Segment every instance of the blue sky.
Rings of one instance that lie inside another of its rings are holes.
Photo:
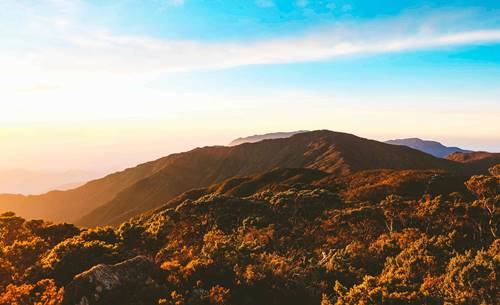
[[[326,0],[317,1],[239,0],[163,0],[141,1],[0,0],[0,132],[0,140],[5,148],[0,154],[0,167],[36,167],[43,159],[48,165],[55,157],[63,168],[90,167],[103,168],[103,164],[110,164],[113,169],[201,145],[224,144],[234,137],[265,132],[322,128],[349,132],[381,140],[399,137],[421,137],[473,149],[500,151],[500,1],[372,1]],[[118,160],[112,151],[115,146],[126,148],[129,154]],[[59,154],[61,148],[81,153],[78,157],[68,158]],[[33,153],[41,148],[44,153]]]
[[[300,33],[317,27],[330,25],[340,21],[353,21],[368,20],[399,15],[405,12],[412,11],[466,9],[492,11],[500,8],[498,1],[421,1],[407,0],[403,1],[385,0],[378,1],[324,0],[315,1],[307,0],[232,0],[228,1],[218,0],[159,0],[157,1],[123,1],[119,4],[115,1],[91,1],[99,10],[108,12],[112,17],[97,18],[101,24],[110,25],[138,33],[146,33],[161,37],[218,41],[230,39],[243,40]]]

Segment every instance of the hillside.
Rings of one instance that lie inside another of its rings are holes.
[[[38,220],[29,221],[10,213],[0,214],[0,304],[103,305],[113,304],[128,305],[334,305],[377,304],[383,305],[450,304],[475,304],[494,305],[498,303],[498,267],[500,263],[500,243],[497,219],[500,215],[498,205],[499,179],[491,175],[468,177],[465,183],[456,184],[452,175],[439,171],[405,170],[378,170],[362,171],[340,177],[313,169],[276,169],[264,174],[230,179],[202,190],[191,191],[155,211],[134,218],[116,227],[81,228],[68,224],[54,224]],[[412,199],[393,194],[376,199],[377,192],[366,191],[367,199],[344,200],[344,189],[357,192],[368,185],[390,192],[410,191]],[[429,179],[450,187],[430,195],[427,188]]]
[[[297,189],[309,189],[320,188],[327,189],[338,194],[341,199],[347,201],[379,201],[389,195],[397,195],[409,199],[415,199],[424,194],[434,195],[447,194],[456,191],[464,196],[468,196],[464,184],[467,176],[457,175],[438,170],[367,170],[341,176],[311,169],[299,168],[278,168],[268,172],[250,176],[232,178],[205,188],[192,189],[168,201],[160,210],[168,208],[174,208],[186,200],[197,200],[209,194],[214,194],[233,197],[245,197],[252,196],[260,192],[269,191],[275,192],[284,191],[292,188]],[[152,210],[151,213],[158,212],[159,210]]]
[[[136,215],[159,206],[181,193],[190,189],[208,186],[230,178],[251,175],[268,171],[275,168],[304,168],[313,169],[336,175],[346,175],[360,170],[381,169],[441,169],[453,171],[466,171],[466,166],[447,160],[443,160],[407,147],[390,145],[354,136],[350,134],[327,131],[315,131],[295,135],[289,138],[268,140],[229,147],[206,147],[173,156],[173,161],[153,175],[136,183],[118,194],[115,198],[77,221],[79,225],[92,226],[107,224],[116,225]]]
[[[443,158],[448,155],[455,152],[461,152],[466,153],[471,151],[466,150],[456,147],[448,147],[438,142],[434,141],[424,140],[417,138],[407,138],[403,139],[397,139],[393,140],[385,141],[385,143],[395,145],[402,145],[410,147],[427,153],[432,155],[436,157]]]
[[[494,153],[479,151],[477,152],[468,152],[470,153],[459,152],[453,153],[447,156],[446,155],[446,159],[459,162],[466,163],[471,163],[483,160],[491,160],[491,162],[498,161],[500,161],[500,153]]]
[[[299,133],[303,133],[308,131],[302,130],[298,131],[288,132],[281,132],[269,133],[260,135],[256,135],[245,137],[241,137],[234,140],[230,142],[229,146],[234,146],[239,145],[245,143],[253,143],[258,142],[264,140],[272,139],[287,138]]]
[[[466,164],[472,170],[478,171],[485,168],[488,168],[500,163],[500,153],[480,152],[463,153],[457,152],[446,156],[446,159]]]

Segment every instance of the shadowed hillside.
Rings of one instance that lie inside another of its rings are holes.
[[[347,201],[368,201],[377,202],[389,195],[397,195],[409,199],[415,199],[424,194],[432,195],[447,194],[458,191],[462,196],[468,196],[464,183],[468,177],[449,173],[441,170],[372,170],[360,171],[352,174],[340,176],[312,169],[296,168],[284,168],[282,169],[275,169],[265,173],[251,176],[232,178],[206,188],[193,189],[173,198],[160,209],[174,208],[186,200],[196,200],[209,194],[214,194],[226,196],[245,197],[251,196],[264,191],[280,192],[291,188],[298,189],[309,189],[320,188],[327,189],[338,194],[341,199]],[[151,213],[156,212],[152,209]]]

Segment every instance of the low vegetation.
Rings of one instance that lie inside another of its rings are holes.
[[[430,195],[423,184],[422,193],[416,200],[391,194],[379,200],[351,196],[345,201],[345,195],[320,185],[300,184],[283,189],[262,190],[245,197],[230,196],[218,193],[205,194],[133,219],[117,227],[80,228],[69,224],[55,224],[38,220],[26,220],[11,213],[0,214],[0,304],[68,304],[67,286],[75,283],[74,277],[99,264],[113,265],[139,256],[149,258],[161,271],[161,280],[151,284],[147,279],[139,285],[127,287],[127,300],[116,300],[117,304],[152,304],[185,305],[204,304],[266,305],[390,304],[498,304],[500,293],[498,282],[500,262],[499,215],[499,180],[497,168],[492,168],[491,175],[472,176],[458,190]],[[89,295],[87,304],[107,304],[100,298]]]

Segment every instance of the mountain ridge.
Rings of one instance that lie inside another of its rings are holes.
[[[254,143],[246,143],[235,146],[212,146],[197,148],[187,152],[174,154],[108,175],[70,191],[55,191],[39,196],[22,196],[0,195],[0,210],[12,210],[22,216],[32,218],[43,218],[55,221],[72,221],[85,226],[116,225],[134,216],[158,207],[174,197],[190,189],[209,186],[233,177],[252,175],[269,171],[275,168],[308,168],[340,176],[363,170],[382,169],[404,170],[409,169],[438,169],[455,172],[470,173],[470,165],[450,160],[439,159],[425,153],[405,146],[397,146],[363,138],[351,134],[322,130],[295,134],[289,138],[269,139]],[[474,171],[479,171],[478,167],[473,167]]]
[[[455,171],[466,171],[466,166],[452,161],[439,159],[419,151],[403,146],[395,146],[358,137],[350,134],[321,130],[297,134],[287,138],[269,139],[254,143],[244,143],[240,145],[228,147],[220,146],[199,148],[179,155],[177,161],[172,167],[168,166],[151,176],[140,181],[119,193],[114,199],[78,220],[77,225],[94,226],[102,224],[116,225],[133,216],[158,207],[179,194],[190,189],[207,186],[220,182],[228,178],[262,173],[277,167],[306,168],[319,170],[331,174],[344,175],[360,170],[386,168],[393,169],[441,169]],[[195,173],[193,177],[185,172]]]

